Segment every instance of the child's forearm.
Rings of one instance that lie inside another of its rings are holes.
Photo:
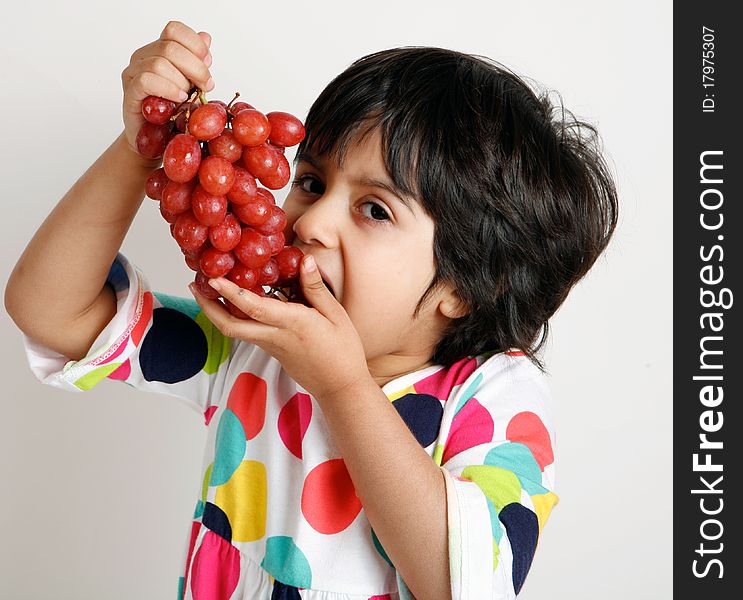
[[[389,400],[374,381],[370,381],[336,398],[317,398],[334,440],[341,454],[370,524],[388,556],[414,596],[421,600],[447,600],[451,599],[449,574],[446,487],[443,473],[414,437]]]
[[[144,197],[144,188],[147,176],[160,162],[140,157],[129,147],[122,133],[103,153],[62,198],[34,235],[18,261],[8,281],[5,293],[5,307],[20,328],[30,335],[50,327],[62,327],[86,311],[101,293],[112,262],[116,255]]]

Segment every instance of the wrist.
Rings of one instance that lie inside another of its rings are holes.
[[[345,383],[331,390],[328,390],[322,393],[316,398],[320,404],[329,403],[346,402],[348,398],[362,397],[367,390],[380,391],[381,389],[368,371],[357,376],[357,377],[350,379]]]

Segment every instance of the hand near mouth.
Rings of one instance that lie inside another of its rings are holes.
[[[210,279],[209,283],[227,300],[250,318],[244,320],[233,316],[219,300],[211,300],[189,286],[197,301],[207,317],[224,335],[254,343],[276,358],[291,377],[309,393],[317,398],[331,395],[366,378],[371,379],[362,342],[348,314],[325,284],[310,255],[301,262],[300,283],[295,289],[296,295],[283,303],[245,290],[225,278]]]

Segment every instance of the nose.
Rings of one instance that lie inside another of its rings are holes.
[[[299,241],[306,245],[319,245],[331,248],[338,244],[338,232],[342,217],[341,211],[342,201],[340,197],[331,195],[327,192],[318,198],[303,210],[294,222],[292,229]]]

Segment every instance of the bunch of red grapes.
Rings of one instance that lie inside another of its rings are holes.
[[[284,229],[287,221],[284,211],[277,205],[271,191],[284,187],[290,179],[290,166],[283,149],[298,144],[304,138],[305,130],[300,120],[287,112],[271,112],[264,114],[245,102],[236,102],[239,92],[229,105],[219,100],[206,101],[204,93],[194,87],[188,100],[179,104],[161,97],[149,96],[142,102],[142,112],[145,119],[136,139],[138,151],[147,158],[162,158],[162,166],[151,173],[146,182],[146,195],[159,202],[161,215],[170,225],[171,234],[180,247],[189,268],[196,272],[194,281],[200,293],[212,299],[222,298],[230,313],[241,318],[249,318],[208,284],[208,279],[223,276],[240,286],[262,296],[293,300],[303,253],[299,248],[285,245]]]

